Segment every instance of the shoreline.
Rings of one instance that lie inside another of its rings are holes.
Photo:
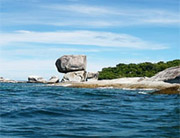
[[[136,77],[132,78],[124,78],[109,80],[96,80],[84,82],[64,82],[52,84],[48,84],[48,85],[55,86],[69,87],[82,88],[112,88],[129,89],[146,89],[159,90],[168,88],[173,87],[179,87],[180,89],[180,84],[175,83],[177,84],[168,83],[161,81],[150,81],[147,79],[146,78],[142,80],[142,77]]]
[[[168,89],[170,94],[172,89],[174,91],[175,90],[177,94],[180,94],[180,84],[178,83],[169,83],[162,81],[153,81],[148,78],[140,77],[126,77],[128,78],[123,78],[108,80],[93,80],[82,82],[67,82],[49,83],[46,82],[38,84],[45,84],[48,86],[59,86],[64,87],[83,88],[106,88],[119,89],[138,90],[151,90],[158,91],[163,90],[161,91]],[[33,82],[23,81],[8,80],[6,81],[0,81],[0,82],[9,83],[31,83]],[[37,82],[36,83],[37,85]]]

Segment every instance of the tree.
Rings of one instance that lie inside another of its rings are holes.
[[[120,63],[114,67],[103,68],[102,71],[99,72],[99,76],[98,78],[99,80],[106,79],[114,79],[124,77],[143,77],[145,76],[150,77],[163,70],[170,67],[179,66],[180,64],[180,60],[178,59],[164,63],[166,62],[161,61],[157,63],[146,62],[137,64],[132,64],[134,63],[128,64]]]

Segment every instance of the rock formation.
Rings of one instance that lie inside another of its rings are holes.
[[[178,66],[174,67],[168,68],[158,73],[154,76],[149,79],[151,81],[162,81],[172,83],[180,83],[180,66]]]
[[[98,72],[96,73],[88,72],[87,74],[87,78],[85,78],[89,81],[90,80],[97,80],[98,78],[99,73]]]
[[[43,78],[39,76],[29,76],[28,79],[28,83],[46,83],[46,80]]]
[[[17,81],[8,79],[6,79],[2,77],[0,77],[0,82],[11,83],[17,83]]]
[[[60,81],[63,82],[81,82],[86,81],[86,71],[76,71],[74,72],[69,72],[64,75],[62,80]]]
[[[63,56],[58,59],[57,59],[55,64],[57,68],[58,71],[62,73],[66,73],[65,74],[62,79],[61,82],[81,82],[86,81],[86,63],[87,65],[86,56],[84,55],[65,55]]]
[[[180,87],[178,86],[173,86],[171,87],[170,87],[159,90],[156,91],[149,94],[180,94]]]
[[[4,81],[4,78],[2,77],[0,77],[0,82]]]
[[[50,84],[54,83],[58,83],[59,82],[59,78],[55,76],[53,76],[46,82]]]
[[[74,71],[82,71],[84,70],[85,72],[86,68],[86,56],[84,55],[65,55],[63,56],[58,59],[57,58],[56,64],[55,62],[58,71],[62,73],[66,73]]]

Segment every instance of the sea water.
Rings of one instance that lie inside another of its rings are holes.
[[[180,138],[180,118],[179,95],[152,95],[148,93],[152,91],[139,90],[105,89],[98,88],[94,89],[76,88],[71,88],[55,86],[50,86],[43,84],[17,83],[0,83],[0,138],[87,138],[91,137],[94,138],[170,138]]]

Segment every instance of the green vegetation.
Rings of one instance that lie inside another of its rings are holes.
[[[132,64],[125,64],[121,63],[117,65],[114,67],[103,68],[102,71],[99,72],[99,76],[98,78],[99,80],[106,79],[114,79],[124,77],[150,77],[163,70],[170,67],[179,66],[180,64],[180,60],[176,60],[165,62],[161,61],[157,63],[153,63],[147,62],[136,64],[130,63]]]

